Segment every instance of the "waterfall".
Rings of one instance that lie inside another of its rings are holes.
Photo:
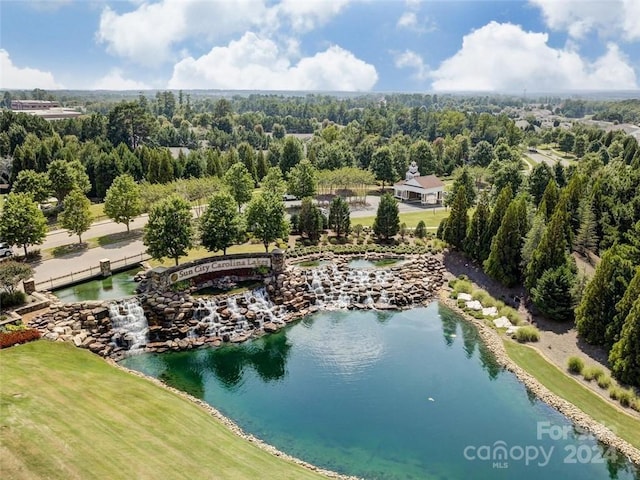
[[[389,304],[389,294],[388,289],[392,287],[397,288],[401,286],[401,281],[395,277],[389,270],[342,268],[335,265],[328,265],[308,270],[301,270],[300,274],[305,276],[309,291],[315,295],[317,306],[325,308],[343,309],[355,304],[359,304],[374,308],[376,304]]]
[[[123,346],[131,351],[139,349],[147,344],[148,336],[148,324],[142,307],[136,298],[111,303],[109,307],[109,314],[111,321],[113,334],[112,341],[118,346]]]
[[[267,293],[264,287],[227,298],[203,298],[199,299],[194,316],[206,329],[206,336],[222,336],[226,334],[232,337],[242,334],[254,327],[260,328],[267,322],[283,325],[286,311],[283,307],[273,304]]]

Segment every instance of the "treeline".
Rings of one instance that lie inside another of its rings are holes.
[[[589,343],[603,346],[609,354],[609,364],[615,376],[623,382],[640,387],[640,158],[637,152],[625,155],[624,138],[615,139],[606,147],[606,136],[603,132],[587,144],[587,150],[594,150],[593,145],[601,145],[597,151],[586,153],[575,167],[565,169],[558,163],[553,169],[544,164],[537,164],[526,179],[513,176],[508,183],[490,194],[483,192],[476,203],[475,185],[467,169],[462,170],[455,182],[450,216],[441,223],[437,235],[480,264],[488,275],[508,287],[524,284],[532,304],[546,317],[559,321],[574,321],[579,335]],[[602,257],[590,282],[578,271],[573,252],[579,252],[587,258],[593,253],[599,253]],[[476,207],[469,219],[468,212],[472,205]],[[620,146],[612,149],[613,142],[619,142]]]

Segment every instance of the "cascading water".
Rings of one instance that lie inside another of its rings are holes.
[[[129,351],[137,350],[146,345],[148,340],[148,323],[142,307],[136,298],[111,303],[109,307],[109,315],[111,320],[113,335],[112,339],[116,346],[123,346],[127,347]]]
[[[283,325],[286,312],[284,308],[273,303],[264,288],[260,288],[245,293],[224,299],[209,298],[200,299],[196,309],[195,318],[199,320],[200,324],[205,326],[207,336],[219,336],[228,335],[232,337],[242,334],[251,328],[251,324],[259,329],[267,322]]]
[[[397,287],[401,285],[400,280],[394,277],[390,271],[384,270],[341,268],[334,265],[329,265],[301,272],[306,278],[310,293],[315,293],[317,306],[328,308],[342,309],[354,304],[359,304],[375,308],[376,304],[388,304],[390,300],[388,290],[392,287]]]

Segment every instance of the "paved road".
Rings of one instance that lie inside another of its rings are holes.
[[[567,160],[552,154],[543,154],[539,152],[535,153],[531,152],[525,152],[525,155],[535,162],[538,163],[543,163],[541,162],[547,163],[552,168],[559,160],[564,167],[568,167],[571,163]]]
[[[67,255],[63,258],[51,259],[34,264],[34,277],[37,282],[41,282],[57,277],[66,275],[93,267],[98,268],[101,259],[109,259],[113,262],[124,258],[142,254],[147,250],[141,240],[137,239],[89,249],[73,254]],[[102,221],[92,225],[90,229],[82,235],[84,239],[95,238],[111,234],[125,232],[127,228],[122,224],[117,224],[111,221]],[[48,233],[45,241],[39,248],[44,250],[77,242],[77,237],[69,235],[67,230],[57,230]],[[369,195],[367,199],[367,207],[353,210],[351,216],[357,218],[373,216],[378,208],[380,197],[375,195]],[[444,208],[423,207],[418,203],[407,203],[399,202],[399,210],[404,213],[421,211],[427,214]],[[131,224],[131,229],[141,229],[147,223],[148,215],[144,214],[134,220]],[[286,202],[288,207],[297,205],[301,202]]]

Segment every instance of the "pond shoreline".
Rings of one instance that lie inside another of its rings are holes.
[[[601,442],[616,449],[637,467],[640,467],[640,450],[635,447],[625,440],[619,437],[608,428],[595,420],[570,402],[552,392],[534,377],[515,363],[507,353],[502,338],[499,333],[489,326],[483,321],[475,318],[465,312],[458,307],[457,302],[449,297],[449,292],[443,288],[440,292],[438,300],[457,313],[469,322],[476,326],[483,342],[494,355],[498,363],[504,368],[515,375],[522,384],[527,388],[539,399],[568,418],[571,422],[592,434]]]

